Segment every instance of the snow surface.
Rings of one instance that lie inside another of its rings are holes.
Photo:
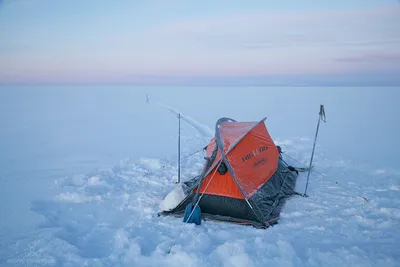
[[[100,170],[81,177],[83,183],[76,183],[74,175],[56,182],[64,191],[53,200],[32,202],[32,210],[44,217],[39,227],[49,232],[35,246],[34,256],[27,250],[10,257],[7,262],[25,262],[46,259],[49,266],[98,266],[301,266],[399,266],[400,260],[398,245],[400,234],[400,194],[397,176],[376,173],[374,169],[364,170],[354,165],[343,166],[343,162],[327,160],[323,157],[322,148],[315,156],[317,169],[325,175],[311,175],[310,198],[294,197],[288,201],[278,225],[266,230],[215,222],[203,222],[201,226],[182,223],[181,219],[170,217],[157,217],[161,202],[166,207],[177,202],[176,195],[181,196],[175,182],[176,166],[166,164],[164,168],[153,169],[159,164],[159,159],[126,161],[112,168]],[[295,155],[305,163],[310,151],[294,148],[298,146],[309,147],[310,141],[294,140],[284,140],[286,153]],[[201,160],[201,154],[189,160],[183,167],[183,178],[189,180],[191,172],[200,171],[193,163]],[[301,174],[298,189],[302,193],[306,176]],[[22,240],[16,247],[25,248]]]
[[[310,178],[308,198],[294,196],[287,202],[278,225],[265,230],[225,223],[205,221],[199,226],[184,224],[180,218],[156,216],[162,208],[170,208],[183,196],[176,184],[177,165],[175,161],[175,141],[172,150],[153,152],[160,155],[154,158],[138,144],[130,146],[121,129],[126,121],[112,122],[119,141],[111,137],[107,143],[99,137],[99,144],[106,144],[110,151],[116,146],[135,148],[138,156],[122,160],[110,167],[94,168],[90,171],[80,171],[80,165],[74,165],[66,157],[61,166],[74,170],[58,176],[57,164],[50,155],[46,156],[54,169],[45,171],[51,173],[50,177],[60,177],[53,181],[50,197],[41,179],[33,181],[20,180],[43,195],[30,201],[30,210],[40,218],[34,225],[36,230],[18,236],[17,240],[8,238],[5,229],[0,236],[0,266],[203,266],[400,266],[400,170],[394,166],[373,165],[333,155],[322,140],[318,143],[314,159],[315,169]],[[313,135],[313,128],[308,137],[286,138],[272,134],[276,144],[281,145],[286,160],[296,166],[305,165],[309,162]],[[202,148],[207,139],[204,132],[192,133],[188,127],[205,129],[209,127],[196,121],[196,127],[186,120],[182,127],[182,156]],[[182,180],[187,180],[199,174],[203,164],[203,155],[199,153],[182,161]],[[2,177],[10,175],[22,166],[2,165]],[[13,207],[0,202],[1,213],[11,217]],[[300,174],[297,189],[302,194],[305,184],[306,174]],[[6,225],[3,215],[1,222],[6,230],[14,229],[11,224],[19,225],[17,219]],[[33,175],[37,169],[28,169],[17,177]],[[175,119],[172,130],[158,131],[158,136],[175,131]],[[8,191],[2,190],[2,197],[7,196],[12,200]],[[321,140],[323,138],[325,125],[321,125]],[[50,121],[57,121],[61,118],[50,116]],[[8,180],[2,180],[4,186],[12,183]],[[7,190],[16,194],[29,192]],[[47,151],[58,151],[56,145]],[[157,145],[166,140],[153,140]],[[28,147],[22,146],[18,152],[25,151]],[[51,143],[48,138],[41,146]],[[86,124],[87,120],[82,120],[82,127]],[[143,124],[142,131],[149,127]],[[58,136],[66,135],[57,131]],[[39,177],[47,177],[41,172]],[[40,150],[36,156],[40,158]]]

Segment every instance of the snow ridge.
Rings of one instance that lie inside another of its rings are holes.
[[[177,116],[180,114],[181,115],[181,119],[190,125],[199,132],[202,136],[202,137],[210,139],[214,136],[214,131],[207,126],[208,125],[203,124],[188,116],[187,116],[175,109],[162,103],[154,102],[155,104],[165,108],[169,110],[172,113]],[[150,97],[146,94],[146,101],[149,105],[153,101],[150,101]]]

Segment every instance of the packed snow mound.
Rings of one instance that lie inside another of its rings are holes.
[[[177,206],[185,197],[185,193],[181,185],[177,185],[165,198],[160,204],[160,210],[170,210]]]
[[[278,224],[266,230],[226,223],[206,221],[199,226],[183,223],[182,219],[171,217],[158,217],[157,213],[163,208],[169,208],[176,204],[182,196],[180,186],[175,184],[176,164],[165,164],[160,169],[156,159],[125,161],[113,168],[68,177],[56,183],[61,193],[52,200],[39,200],[32,203],[32,211],[44,217],[39,227],[41,238],[21,240],[15,246],[19,252],[4,260],[0,264],[36,262],[46,258],[46,266],[199,266],[394,266],[400,266],[400,255],[397,250],[400,237],[400,177],[395,170],[388,170],[381,166],[363,166],[325,155],[322,148],[318,148],[314,157],[316,169],[321,174],[313,173],[310,178],[309,198],[294,196],[287,203]],[[309,161],[311,141],[300,139],[281,141],[285,159],[287,154],[305,164]],[[185,161],[182,167],[182,181],[188,180],[201,171],[202,155],[195,155]],[[303,192],[307,174],[300,174],[297,191]]]

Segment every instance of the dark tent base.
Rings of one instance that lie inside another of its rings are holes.
[[[231,223],[235,224],[251,226],[258,228],[265,229],[277,223],[276,219],[274,224],[272,221],[271,224],[267,226],[257,222],[253,221],[236,218],[225,216],[210,214],[202,212],[201,214],[202,218],[202,220],[206,221],[223,222]],[[178,218],[182,218],[183,220],[184,214],[185,213],[171,213],[168,211],[163,211],[159,214],[162,215],[167,215],[172,216]]]
[[[251,225],[258,228],[266,228],[277,223],[281,212],[288,198],[296,194],[295,190],[298,173],[296,170],[288,166],[280,159],[278,164],[278,168],[271,178],[247,201],[244,199],[239,199],[222,196],[203,194],[199,203],[202,214],[202,219],[213,221],[221,221],[234,223],[244,225]],[[196,177],[191,180],[184,183],[186,196],[175,208],[169,211],[163,211],[159,214],[183,218],[186,206],[192,203],[194,195],[193,192],[197,185],[198,177]],[[249,202],[253,208],[251,209]]]

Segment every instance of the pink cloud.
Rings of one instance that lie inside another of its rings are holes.
[[[44,47],[39,51],[32,46],[34,51],[21,50],[3,54],[0,64],[0,80],[40,80],[63,81],[71,80],[82,81],[117,81],[123,79],[125,73],[140,75],[238,76],[244,75],[307,74],[345,73],[357,70],[371,70],[375,68],[396,67],[396,53],[400,52],[400,6],[372,9],[342,11],[296,12],[259,12],[190,19],[182,19],[137,31],[123,28],[105,33],[97,33],[90,37],[75,38],[56,46],[38,42],[37,47]],[[370,62],[380,62],[374,65]]]
[[[341,57],[334,59],[342,63],[357,65],[368,66],[372,66],[376,67],[385,68],[396,69],[400,71],[400,52],[380,51],[369,51],[371,52],[358,53],[354,55],[350,55],[345,57]]]

